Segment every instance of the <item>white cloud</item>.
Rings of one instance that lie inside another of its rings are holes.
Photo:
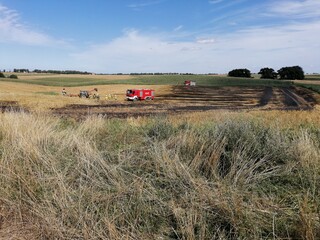
[[[80,63],[91,71],[106,72],[189,72],[201,73],[214,72],[224,73],[234,68],[245,67],[251,69],[251,71],[257,71],[264,66],[268,66],[278,69],[283,66],[298,65],[302,66],[306,72],[316,72],[320,69],[314,69],[314,63],[320,62],[320,47],[318,41],[320,37],[320,21],[311,23],[290,25],[281,27],[259,28],[259,27],[247,29],[226,35],[216,36],[213,38],[199,38],[194,41],[172,41],[162,36],[141,34],[137,31],[132,30],[127,32],[122,36],[104,44],[100,45],[93,45],[86,51],[73,55],[75,62]]]
[[[159,0],[155,1],[148,1],[137,3],[127,5],[127,7],[128,7],[135,10],[139,10],[143,8],[159,4],[163,2],[165,0]]]
[[[223,0],[209,0],[209,3],[211,4],[215,4],[225,1]]]
[[[180,31],[182,28],[183,30],[183,25],[180,25],[175,28],[174,29],[175,32]]]
[[[210,44],[215,43],[215,39],[213,38],[198,38],[196,42],[202,44]]]
[[[32,29],[28,27],[21,23],[19,13],[4,6],[0,4],[0,42],[12,43],[11,42],[29,45],[38,45],[45,46],[52,45],[63,44],[63,42],[55,39],[45,34]]]
[[[286,17],[308,18],[313,17],[320,17],[320,1],[318,0],[304,0],[300,1],[294,0],[296,1],[290,0],[287,0],[283,1],[279,1],[272,3],[270,11],[271,13]]]

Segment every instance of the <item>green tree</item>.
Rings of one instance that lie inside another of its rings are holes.
[[[238,77],[251,78],[251,74],[250,70],[246,69],[235,69],[231,71],[228,74],[228,76],[233,77]]]
[[[9,78],[14,79],[18,79],[18,76],[14,74],[13,74],[9,76]]]
[[[275,79],[277,78],[277,74],[273,68],[264,68],[260,69],[260,70],[258,74],[261,74],[261,79]]]
[[[299,66],[293,66],[291,67],[284,67],[278,70],[278,73],[280,77],[280,79],[284,79],[284,80],[288,79],[289,80],[293,80],[297,79],[299,80],[303,80],[305,77],[303,69]]]
[[[0,74],[0,78],[5,78],[5,76],[1,71]]]

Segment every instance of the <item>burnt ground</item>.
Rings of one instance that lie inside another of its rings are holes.
[[[314,96],[315,93],[310,90],[298,87],[212,87],[194,86],[190,87],[182,86],[174,86],[170,94],[156,96],[155,101],[129,102],[102,102],[96,105],[69,105],[63,108],[52,109],[53,114],[57,116],[68,117],[72,117],[77,119],[81,119],[91,115],[98,115],[107,118],[123,118],[145,116],[174,114],[199,111],[222,110],[242,110],[246,109],[275,110],[311,110],[316,103]]]
[[[98,115],[107,118],[123,118],[145,116],[175,114],[182,113],[208,111],[215,110],[229,110],[233,111],[242,110],[252,110],[256,109],[263,110],[311,110],[316,103],[314,92],[308,89],[297,87],[228,87],[180,86],[173,86],[172,90],[169,94],[157,95],[154,101],[129,102],[125,101],[102,101],[95,105],[67,105],[67,107],[51,109],[53,115],[61,117],[71,117],[77,119],[83,119],[91,115]],[[14,101],[0,101],[0,112],[11,111],[20,111],[23,109]]]
[[[8,111],[20,111],[21,109],[21,108],[18,103],[19,102],[13,101],[0,101],[0,112],[3,112],[1,113]]]

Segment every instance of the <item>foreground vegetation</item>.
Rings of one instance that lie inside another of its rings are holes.
[[[284,239],[315,239],[320,237],[319,211],[320,207],[320,128],[319,111],[309,112],[270,112],[236,113],[220,112],[188,115],[177,118],[110,120],[90,118],[82,122],[23,113],[6,113],[0,115],[0,238],[53,239]]]

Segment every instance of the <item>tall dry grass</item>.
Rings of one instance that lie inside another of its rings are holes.
[[[167,118],[151,119],[105,120],[97,117],[89,118],[82,122],[34,114],[10,112],[0,115],[0,238],[10,239],[316,239],[320,237],[319,209],[320,169],[320,128],[316,123],[310,122],[284,126],[275,121],[254,115],[227,113],[222,116],[195,125],[190,121],[173,121]]]

